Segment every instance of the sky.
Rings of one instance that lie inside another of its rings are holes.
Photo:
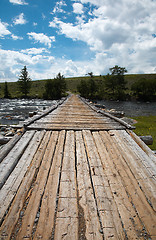
[[[126,68],[129,74],[138,73],[156,73],[156,0],[59,0],[0,0],[0,82],[12,82],[17,81],[21,70],[25,65],[32,80],[36,80],[54,78],[59,72],[66,77],[73,77],[84,76],[91,71],[95,75],[104,75],[108,73],[110,68],[116,65]]]

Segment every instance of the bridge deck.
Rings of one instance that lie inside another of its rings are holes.
[[[28,130],[23,134],[21,138],[13,140],[8,147],[12,144],[10,151],[6,153],[6,147],[1,151],[0,164],[0,239],[53,239],[57,240],[64,239],[98,239],[156,239],[156,217],[155,213],[156,207],[156,190],[155,186],[156,168],[155,155],[141,142],[137,143],[138,139],[131,131],[126,129],[122,124],[104,117],[90,109],[87,105],[74,96],[70,98],[62,105],[42,119],[42,118],[31,124],[27,128]]]
[[[105,117],[98,113],[94,111],[78,98],[76,96],[72,96],[71,98],[67,100],[64,104],[60,106],[42,119],[42,118],[38,120],[34,123],[30,125],[29,129],[35,129],[62,130],[62,129],[69,130],[81,130],[83,129],[88,130],[86,129],[93,130],[100,130],[121,129],[125,129],[125,127],[118,122],[105,116]]]

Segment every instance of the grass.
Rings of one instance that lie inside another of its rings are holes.
[[[137,122],[134,126],[137,128],[133,131],[139,136],[150,135],[153,137],[153,144],[148,146],[153,150],[156,150],[156,116],[142,116],[138,117],[133,117]]]
[[[45,88],[46,79],[44,80],[38,80],[32,81],[32,85],[29,96],[33,98],[42,98]],[[130,92],[131,87],[134,82],[142,78],[148,79],[147,80],[147,81],[150,79],[156,79],[156,74],[127,74],[125,75],[125,79],[127,82],[127,92]],[[84,77],[65,78],[67,84],[67,88],[69,92],[76,93],[77,91],[77,86],[80,82],[82,78],[83,79],[86,80],[90,78],[89,76],[82,76]],[[12,98],[19,98],[21,95],[20,91],[19,91],[17,82],[8,82],[8,89],[10,93]],[[0,83],[0,98],[3,98],[4,96],[4,83]],[[94,76],[95,81],[99,83],[103,81],[103,76]]]

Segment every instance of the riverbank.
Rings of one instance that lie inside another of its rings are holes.
[[[137,128],[133,131],[139,136],[151,135],[153,139],[153,144],[148,146],[153,150],[156,150],[156,116],[140,116],[138,117],[134,117],[133,120],[134,118],[137,122],[133,125]]]
[[[148,116],[153,115],[151,116],[156,116],[156,102],[148,102],[130,101],[112,101],[104,100],[98,101],[97,99],[96,104],[103,105],[107,110],[112,111],[113,111],[113,109],[117,111],[124,112],[125,116],[130,118],[133,117],[144,116]]]

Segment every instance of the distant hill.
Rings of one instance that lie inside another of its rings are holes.
[[[38,80],[32,81],[32,85],[29,97],[34,98],[42,98],[45,86],[46,80],[46,79],[44,80]],[[156,74],[127,74],[126,73],[125,78],[127,82],[127,88],[130,90],[133,83],[140,79],[144,78],[145,79],[148,81],[150,79],[156,79]],[[89,76],[84,76],[86,77],[81,77],[67,78],[65,79],[67,84],[67,87],[68,91],[75,92],[77,92],[77,85],[80,83],[81,79],[86,79],[86,80],[90,78]],[[19,91],[17,82],[8,82],[8,89],[10,93],[12,98],[19,98],[21,95],[20,91]],[[0,83],[0,98],[3,98],[4,94],[4,83]],[[94,76],[94,79],[98,82],[99,82],[103,81],[104,77],[105,76]]]

